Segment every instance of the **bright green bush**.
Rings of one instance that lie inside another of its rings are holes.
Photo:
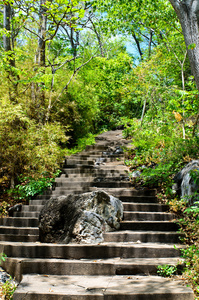
[[[169,277],[176,274],[177,270],[177,266],[163,265],[159,265],[157,268],[157,272],[160,276],[165,277]]]
[[[31,199],[34,196],[42,193],[47,189],[53,186],[56,177],[60,174],[60,170],[59,169],[56,173],[52,174],[44,173],[42,177],[41,176],[37,178],[29,177],[25,177],[19,178],[20,184],[16,185],[15,188],[9,190],[9,194],[13,197],[18,201],[27,200]]]
[[[10,178],[12,188],[17,184],[17,178],[22,174],[25,176],[34,174],[35,177],[43,172],[53,173],[58,168],[60,163],[63,159],[64,152],[60,146],[60,143],[65,143],[68,139],[65,133],[68,131],[68,128],[64,127],[58,123],[37,124],[33,119],[29,118],[22,105],[5,104],[7,105],[0,105],[0,150],[1,148],[0,157],[1,167],[7,170],[7,174]]]

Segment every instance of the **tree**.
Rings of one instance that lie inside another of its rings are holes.
[[[17,81],[19,77],[16,73],[15,66],[15,59],[14,46],[16,35],[17,35],[14,28],[13,23],[14,13],[13,9],[9,1],[3,5],[3,27],[5,32],[3,36],[3,45],[5,53],[5,68],[7,72],[7,76],[9,88],[9,97],[11,101],[16,103],[17,101],[17,85],[18,85]]]
[[[104,27],[104,30],[111,30],[112,33],[124,35],[131,39],[136,46],[141,60],[144,58],[144,53],[146,57],[150,57],[152,48],[162,41],[160,35],[161,31],[165,32],[175,28],[177,19],[176,15],[168,1],[164,1],[160,0],[156,1],[147,0],[143,2],[139,0],[130,1],[126,0],[112,0],[108,1],[100,0],[95,0],[96,10],[100,12],[101,23],[101,27]]]
[[[199,89],[199,63],[198,65],[199,59],[199,1],[197,0],[185,0],[181,1],[177,0],[169,0],[175,11],[179,19],[182,29],[186,46],[187,47],[188,55],[190,61],[191,69],[193,73],[198,91]]]

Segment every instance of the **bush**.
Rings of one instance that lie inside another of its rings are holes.
[[[25,176],[37,175],[46,172],[53,173],[58,167],[63,158],[64,152],[60,147],[60,143],[65,143],[68,138],[65,134],[68,128],[62,126],[58,123],[41,125],[43,124],[37,124],[34,120],[29,118],[21,105],[6,104],[8,105],[0,105],[0,150],[1,148],[0,157],[1,166],[7,173],[7,177],[9,177],[11,186],[14,187],[18,182],[17,178],[22,174]]]
[[[44,176],[34,179],[36,178],[30,177],[24,177],[20,178],[20,184],[16,185],[14,189],[10,189],[9,193],[16,199],[19,201],[23,200],[27,200],[31,199],[34,195],[40,194],[46,189],[52,187],[55,181],[55,178],[59,175],[61,171],[59,169],[57,172],[52,175],[51,175],[47,173],[42,175]]]

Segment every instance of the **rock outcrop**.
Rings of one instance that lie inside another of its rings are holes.
[[[72,194],[67,196],[52,197],[45,205],[40,214],[39,221],[40,241],[42,242],[55,243],[53,242],[62,243],[69,243],[70,241],[80,243],[98,243],[103,241],[103,233],[119,229],[121,220],[123,216],[123,209],[122,202],[116,198],[103,191],[96,191],[77,195]]]
[[[196,201],[198,197],[196,196],[195,198],[194,196],[198,191],[199,190],[199,186],[194,180],[191,176],[191,171],[195,171],[199,172],[199,160],[194,160],[189,163],[178,173],[176,175],[174,178],[175,185],[173,187],[174,191],[178,193],[181,197],[188,196],[190,204],[192,204]]]

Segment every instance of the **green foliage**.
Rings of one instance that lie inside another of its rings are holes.
[[[10,275],[10,279],[5,282],[2,286],[2,292],[5,297],[6,300],[11,300],[13,299],[13,295],[17,287],[17,284],[13,282],[12,278]]]
[[[131,122],[125,133],[133,137],[133,149],[130,151],[127,163],[131,169],[130,176],[136,169],[142,173],[140,177],[131,179],[137,186],[142,185],[149,187],[157,188],[159,200],[165,203],[169,203],[171,210],[175,212],[179,217],[178,221],[183,235],[182,241],[187,245],[182,251],[183,256],[185,263],[185,268],[183,271],[183,276],[186,277],[191,284],[196,294],[199,295],[198,290],[199,283],[198,279],[199,269],[199,209],[198,194],[180,199],[175,194],[172,189],[174,175],[188,162],[194,159],[198,159],[198,138],[190,135],[185,140],[180,136],[182,133],[179,124],[168,113],[166,119],[155,117],[152,121],[147,112],[142,127],[138,121]],[[158,267],[158,273],[162,276],[170,276],[176,272],[176,268],[167,265]],[[191,175],[196,183],[198,180],[198,171],[194,170]],[[195,201],[194,205],[190,206],[189,205]]]
[[[133,137],[133,149],[131,150],[127,164],[131,166],[131,173],[135,170],[141,170],[141,176],[135,180],[143,185],[151,187],[163,188],[167,195],[168,196],[173,197],[171,188],[173,183],[173,175],[177,173],[180,168],[187,162],[198,157],[197,147],[198,143],[198,138],[192,138],[185,140],[180,137],[180,129],[173,120],[168,117],[167,120],[157,119],[150,122],[144,123],[142,128],[139,127],[139,124],[136,120],[128,129],[131,133]]]
[[[186,267],[185,270],[184,274],[192,284],[193,287],[196,294],[197,295],[199,296],[199,234],[198,236],[199,228],[199,202],[195,202],[194,206],[188,207],[187,208],[187,204],[186,204],[180,208],[184,211],[181,217],[178,221],[181,227],[181,231],[184,235],[183,240],[187,245],[188,246],[181,250],[183,258],[184,258]]]
[[[0,264],[1,262],[1,261],[5,261],[5,260],[7,256],[5,253],[0,253]]]
[[[16,185],[15,188],[10,190],[9,193],[16,199],[20,201],[23,200],[28,200],[32,198],[34,196],[40,194],[45,190],[48,188],[52,187],[56,177],[60,174],[60,170],[57,171],[57,172],[51,175],[47,173],[43,174],[43,176],[41,177],[35,178],[37,179],[30,177],[23,177],[19,179],[20,183],[21,184]]]
[[[35,121],[28,117],[27,113],[24,110],[22,105],[6,104],[8,105],[0,105],[0,148],[2,149],[0,156],[1,166],[5,168],[10,176],[17,183],[17,177],[21,174],[26,174],[48,172],[52,173],[58,168],[63,156],[63,152],[60,146],[60,142],[65,143],[68,139],[65,134],[67,128],[62,126],[58,123],[41,125],[42,124],[36,124]]]
[[[6,216],[7,214],[7,208],[9,208],[9,204],[5,201],[4,201],[0,203],[0,216]]]
[[[86,146],[89,145],[94,145],[95,143],[95,135],[94,135],[90,133],[91,134],[89,134],[83,138],[78,139],[77,142],[77,146],[76,146],[73,148],[69,150],[67,150],[67,155],[72,155],[74,154],[82,151],[85,150]]]
[[[169,277],[176,274],[177,270],[177,266],[175,266],[164,264],[166,265],[159,265],[157,268],[157,272],[160,276],[165,277]]]
[[[190,173],[191,178],[193,179],[195,184],[198,185],[199,185],[199,170],[197,169],[193,170],[191,170]]]

